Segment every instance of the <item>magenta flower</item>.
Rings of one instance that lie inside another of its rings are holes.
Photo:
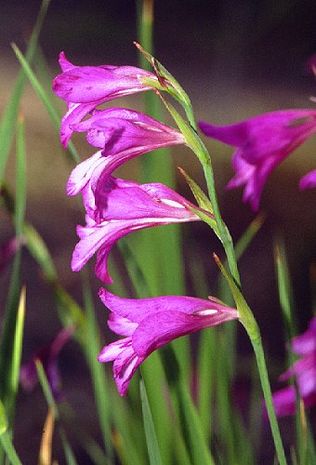
[[[316,170],[313,170],[301,178],[299,185],[300,189],[302,190],[316,187]]]
[[[137,156],[159,148],[184,143],[184,139],[181,133],[174,129],[156,120],[145,114],[132,110],[121,108],[108,108],[110,109],[95,112],[91,118],[78,124],[72,126],[72,130],[87,132],[87,138],[89,143],[96,147],[103,149],[78,165],[71,174],[67,186],[67,191],[68,195],[75,195],[80,191],[89,183],[89,189],[95,190],[100,177],[100,183],[106,182],[106,178],[117,168],[127,161]]]
[[[89,190],[83,194],[87,213],[86,218],[86,226],[77,226],[77,233],[80,239],[74,250],[71,265],[73,271],[79,271],[90,258],[97,252],[96,275],[107,284],[113,282],[107,270],[107,258],[114,244],[121,238],[136,230],[167,224],[199,220],[199,217],[192,212],[190,208],[198,208],[169,188],[159,183],[145,184],[141,185],[135,182],[108,177],[98,190],[95,197]],[[97,203],[97,209],[94,208]]]
[[[97,358],[101,362],[113,361],[113,374],[120,395],[125,395],[132,377],[140,364],[155,350],[177,338],[197,331],[201,329],[217,325],[238,318],[238,313],[236,309],[228,307],[213,297],[209,297],[209,300],[183,296],[162,296],[153,298],[137,299],[127,299],[116,296],[102,288],[99,293],[101,300],[110,311],[108,325],[112,331],[125,337],[104,347]]]
[[[37,383],[38,382],[37,371],[35,363],[38,359],[42,364],[49,384],[52,392],[56,400],[62,400],[61,386],[61,382],[57,363],[58,361],[58,357],[65,344],[69,341],[74,331],[73,327],[68,327],[62,329],[57,335],[55,339],[48,345],[36,352],[30,361],[22,365],[20,373],[20,380],[21,384],[25,390],[29,391],[33,390]]]
[[[0,271],[2,271],[8,264],[10,260],[25,243],[25,239],[22,237],[13,237],[0,246]]]
[[[226,187],[233,188],[244,185],[243,202],[249,202],[254,210],[258,210],[261,194],[266,180],[275,167],[281,163],[285,158],[311,135],[316,132],[316,111],[307,109],[291,109],[262,114],[236,124],[225,126],[216,126],[203,122],[199,123],[200,129],[208,136],[214,138],[237,148],[233,157],[233,167],[235,171],[235,175]]]
[[[296,337],[292,341],[292,348],[293,352],[302,357],[292,365],[286,372],[281,375],[280,380],[284,381],[295,376],[299,394],[304,403],[305,407],[316,405],[316,316],[311,321],[307,331],[301,335]],[[293,385],[277,391],[273,396],[273,400],[277,415],[282,416],[294,414],[296,409],[296,392]]]
[[[53,90],[56,95],[64,100],[68,106],[68,111],[62,120],[61,129],[61,141],[66,147],[73,131],[70,125],[78,123],[89,113],[102,103],[121,97],[151,89],[148,85],[143,85],[142,78],[149,78],[157,80],[156,76],[151,72],[131,66],[112,66],[108,65],[98,66],[75,66],[66,59],[64,52],[60,52],[59,61],[62,71],[53,81]]]

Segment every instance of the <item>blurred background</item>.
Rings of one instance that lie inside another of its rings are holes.
[[[197,118],[220,124],[228,124],[263,112],[289,108],[312,108],[316,105],[308,99],[316,93],[316,82],[307,62],[316,51],[316,3],[312,0],[252,1],[173,0],[169,2],[155,1],[155,55],[179,81],[191,97]],[[316,190],[300,192],[297,184],[301,176],[316,167],[316,138],[312,137],[280,166],[269,179],[263,193],[261,209],[266,216],[264,225],[241,260],[241,272],[246,296],[258,318],[268,355],[276,360],[275,381],[279,372],[278,363],[284,354],[284,347],[273,260],[273,238],[278,233],[284,239],[293,281],[299,328],[304,330],[312,312],[316,275],[315,269],[316,249]],[[78,275],[71,272],[69,265],[72,249],[76,241],[75,225],[83,221],[79,201],[65,197],[65,184],[72,166],[65,160],[56,132],[52,126],[45,110],[31,88],[27,86],[21,110],[25,116],[27,139],[28,200],[26,217],[39,231],[45,240],[54,259],[64,286],[80,300]],[[137,65],[137,53],[133,43],[137,36],[135,2],[130,0],[87,1],[82,0],[52,0],[39,41],[54,77],[58,72],[58,54],[62,49],[73,63],[84,65],[123,64]],[[41,2],[33,0],[24,1],[0,2],[0,50],[1,54],[0,103],[1,112],[9,98],[19,67],[10,46],[13,41],[23,50],[34,23]],[[38,268],[25,251],[24,272],[28,295],[25,341],[25,360],[35,350],[54,337],[60,326],[53,300],[46,299],[50,288],[38,277]],[[224,218],[236,241],[254,217],[249,207],[241,202],[241,191],[226,191],[225,186],[233,173],[230,165],[232,149],[208,139],[206,143],[213,157],[218,191]],[[93,415],[84,390],[88,383],[82,361],[73,343],[65,349],[61,365],[66,392],[70,392],[73,407],[79,411],[89,428],[93,430]],[[222,252],[219,246],[205,225],[184,225],[185,253],[190,288],[190,265],[195,259],[203,262],[211,290],[217,271],[210,258],[213,251]],[[30,415],[29,394],[20,394],[19,414],[29,419],[17,425],[17,448],[21,450],[29,445],[24,440],[38,442],[46,405],[37,391],[39,416]],[[198,164],[188,149],[178,148],[172,151],[176,167],[180,165],[202,183],[202,174]],[[0,211],[0,243],[12,236],[13,230],[4,212]],[[9,269],[0,275],[0,304],[2,309],[9,276]],[[119,171],[121,176],[133,178],[138,172],[137,161]],[[83,139],[76,136],[75,142],[83,157],[92,153]],[[132,97],[119,103],[134,108],[141,108],[141,97]],[[14,186],[14,156],[7,169],[7,182]],[[249,350],[247,340],[240,334],[240,350],[246,357]],[[183,181],[179,178],[179,192],[190,195]],[[104,309],[100,307],[100,319],[105,327]]]

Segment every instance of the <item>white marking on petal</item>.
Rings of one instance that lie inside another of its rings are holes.
[[[160,201],[160,202],[165,204],[169,206],[171,206],[177,208],[186,209],[184,208],[186,207],[181,204],[173,200],[161,198]]]
[[[194,312],[195,315],[202,316],[208,316],[213,315],[218,313],[218,310],[214,309],[204,309],[206,310],[202,310]]]

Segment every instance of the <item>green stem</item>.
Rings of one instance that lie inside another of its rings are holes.
[[[238,290],[236,295],[239,294],[242,299],[238,298],[239,302],[244,301],[244,303],[240,306],[236,303],[239,308],[240,316],[240,320],[244,326],[251,341],[255,354],[261,384],[267,408],[268,415],[275,447],[280,465],[287,465],[281,437],[272,400],[272,396],[262,342],[261,340],[260,331],[253,313],[244,299],[240,291],[240,277],[238,269],[236,256],[233,243],[232,238],[226,225],[222,218],[220,211],[215,188],[215,182],[212,164],[210,156],[204,144],[201,141],[201,151],[199,158],[201,161],[209,195],[218,229],[219,235],[225,251],[230,271]]]
[[[214,214],[218,228],[219,233],[227,258],[229,268],[233,277],[238,285],[240,285],[240,277],[235,254],[232,238],[227,227],[222,218],[220,211],[215,188],[214,176],[212,164],[210,157],[206,150],[207,163],[203,163],[203,170],[207,186],[209,197],[213,208]]]
[[[267,369],[264,352],[261,340],[260,336],[258,340],[251,340],[252,345],[254,350],[262,388],[266,405],[267,411],[277,455],[280,465],[287,465],[287,463],[283,446],[279,428],[273,404],[272,396]]]

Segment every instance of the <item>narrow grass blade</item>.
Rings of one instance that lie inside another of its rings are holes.
[[[143,430],[142,425],[138,416],[138,409],[135,411],[132,410],[126,400],[115,395],[112,400],[113,404],[113,414],[114,428],[112,436],[113,444],[119,458],[123,465],[148,465],[148,456],[145,447],[145,439],[142,432],[141,438],[139,434]]]
[[[44,396],[48,405],[54,416],[57,420],[59,418],[59,414],[57,406],[55,401],[47,378],[42,364],[39,359],[35,361],[37,372],[38,378],[43,391]]]
[[[296,326],[294,312],[294,301],[289,271],[286,256],[284,244],[280,238],[275,241],[274,248],[274,255],[277,278],[278,286],[279,297],[286,333],[286,338],[288,342],[293,338],[297,331]],[[293,363],[293,359],[289,361]]]
[[[26,204],[26,161],[25,138],[24,117],[21,115],[18,120],[17,127],[17,139],[16,162],[16,191],[15,210],[14,214],[16,234],[17,237],[21,236],[22,232],[25,214]]]
[[[85,353],[88,365],[90,370],[96,404],[96,409],[98,414],[100,427],[102,432],[104,446],[109,457],[113,458],[113,452],[111,440],[111,419],[112,415],[111,408],[111,394],[105,372],[104,366],[97,360],[97,356],[101,349],[101,343],[95,315],[95,311],[90,287],[87,276],[86,277],[83,282],[83,287],[84,303],[86,314],[87,323],[86,328],[87,332],[84,341],[83,349]]]
[[[146,276],[154,295],[163,294],[185,294],[184,268],[183,259],[181,229],[179,225],[171,225],[166,227],[140,233],[140,241],[136,244],[137,252],[146,272]],[[161,182],[174,189],[176,184],[174,165],[169,150],[163,149],[141,158],[140,162],[143,181],[153,180]],[[142,46],[152,55],[154,44],[154,0],[138,0],[137,5],[137,16],[138,38]],[[184,377],[189,378],[189,345],[187,337],[173,343]],[[163,119],[160,101],[153,92],[146,92],[144,96],[145,112],[159,120]],[[152,68],[142,53],[139,54],[140,66],[146,69]]]
[[[140,383],[140,394],[142,406],[143,420],[147,446],[150,465],[162,465],[162,462],[156,434],[152,416],[149,404],[145,386],[143,381],[141,378]]]
[[[11,439],[10,435],[7,431],[0,435],[0,443],[11,465],[22,465],[22,463],[18,456]]]
[[[17,79],[10,99],[4,111],[0,124],[0,151],[1,155],[0,160],[0,183],[2,183],[11,144],[13,139],[19,104],[21,97],[23,93],[24,87],[26,81],[24,72],[20,71]],[[40,32],[50,1],[51,0],[43,0],[41,6],[29,43],[26,55],[26,61],[31,62],[34,56]]]
[[[165,372],[165,367],[162,361],[159,353],[155,352],[142,364],[142,375],[145,383],[147,394],[149,399],[149,403],[153,418],[159,445],[161,452],[163,463],[166,464],[170,462],[172,453],[172,429],[170,411],[167,404],[168,388]]]
[[[25,313],[26,289],[22,288],[20,296],[17,314],[16,325],[15,332],[13,338],[14,343],[13,344],[12,362],[11,377],[11,384],[12,398],[11,402],[14,404],[18,389],[19,380],[19,376],[21,361],[23,340]],[[12,411],[15,406],[11,405],[10,411]]]
[[[190,394],[184,383],[178,383],[177,388],[177,393],[180,404],[180,413],[184,430],[184,437],[187,442],[193,465],[199,465],[203,464],[214,465],[214,461],[208,446],[208,442],[205,437],[197,411]]]
[[[54,126],[59,130],[60,124],[60,114],[52,104],[50,96],[48,96],[46,91],[35,75],[30,66],[28,62],[19,49],[15,44],[12,44],[12,47],[20,63],[25,74],[28,78],[35,92],[44,105],[49,115]],[[70,141],[69,148],[69,152],[71,156],[73,161],[77,162],[81,160],[73,144]]]
[[[54,428],[55,418],[51,410],[49,409],[46,419],[44,424],[39,453],[39,465],[51,465],[52,457],[52,443]]]
[[[217,355],[216,334],[214,330],[211,327],[210,329],[206,329],[200,334],[198,352],[198,360],[197,358],[198,365],[197,378],[196,380],[198,392],[198,410],[203,431],[203,434],[206,440],[210,440],[212,421],[212,414],[211,407],[214,389],[215,373],[215,369],[214,362]]]
[[[14,348],[15,342],[13,336],[17,327],[17,319],[19,303],[21,249],[17,251],[12,270],[11,279],[4,319],[1,342],[0,367],[1,376],[4,381],[1,385],[0,389],[1,397],[4,400],[9,418],[11,420],[13,413],[15,401],[16,389],[12,383],[15,375],[13,365],[15,361],[11,358],[18,354],[13,350],[20,350],[21,347]],[[13,215],[15,224],[15,234],[18,239],[21,235],[24,221],[26,197],[25,160],[25,140],[23,119],[19,118],[17,129],[16,170],[16,197]]]
[[[54,399],[49,383],[42,364],[38,359],[35,363],[36,363],[36,367],[39,381],[45,398],[50,411],[53,416],[56,420],[60,420],[60,413],[57,405]],[[65,433],[61,425],[59,425],[59,435],[60,435],[66,460],[67,465],[77,465],[77,461],[70,445],[68,441]]]
[[[44,276],[47,281],[52,282],[57,281],[57,272],[55,266],[45,243],[33,226],[29,224],[25,224],[23,230],[24,236],[26,240],[26,244],[29,251],[42,270]]]
[[[153,353],[148,360],[146,360],[142,367],[142,372],[148,395],[160,448],[162,452],[164,465],[167,465],[171,459],[171,427],[170,416],[164,396],[162,403],[158,400],[162,398],[162,394],[167,388],[167,383],[165,375],[165,371],[159,353]],[[138,298],[150,295],[150,284],[148,281],[148,276],[139,262],[139,257],[135,255],[134,251],[126,241],[121,241],[120,249],[123,253],[126,260],[126,264],[130,279],[135,289]]]

